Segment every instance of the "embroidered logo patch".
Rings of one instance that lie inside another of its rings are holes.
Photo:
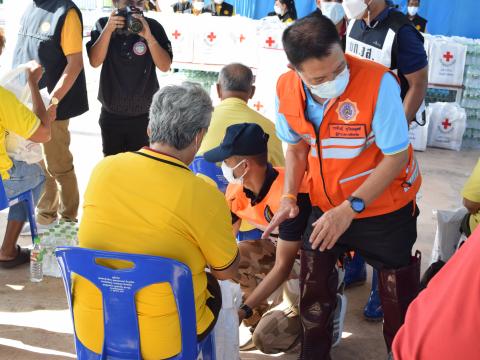
[[[40,27],[41,32],[44,32],[45,33],[49,31],[51,27],[51,24],[48,22],[43,22]]]
[[[355,121],[359,113],[359,111],[356,103],[348,99],[346,99],[338,104],[336,112],[340,120],[346,122],[344,123],[349,123]]]
[[[147,45],[143,42],[139,41],[140,42],[136,42],[133,47],[133,52],[138,56],[142,56],[146,53],[147,49]]]
[[[264,214],[265,218],[269,224],[272,219],[274,215],[274,214],[269,206],[268,205],[265,207]]]

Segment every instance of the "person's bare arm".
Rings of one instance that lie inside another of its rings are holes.
[[[125,18],[121,16],[116,16],[116,9],[111,13],[106,25],[102,31],[99,37],[90,49],[88,55],[90,63],[92,67],[96,68],[103,64],[107,54],[110,41],[112,35],[115,30],[119,28],[123,28],[125,24]]]
[[[253,309],[268,298],[275,290],[287,280],[291,272],[296,256],[301,245],[301,241],[285,241],[280,239],[277,244],[275,263],[273,267],[248,298],[243,302]],[[240,309],[238,312],[240,321],[240,323],[246,315],[244,311]]]
[[[41,124],[28,140],[39,143],[48,142],[51,137],[51,122],[55,121],[56,113],[56,106],[51,105],[46,109],[41,95],[39,90],[38,83],[42,76],[43,69],[37,62],[33,61],[29,63],[30,67],[28,70],[28,84],[31,92],[33,108],[31,109],[40,120]]]
[[[428,65],[422,69],[410,74],[405,75],[409,85],[409,89],[406,94],[403,104],[406,117],[409,123],[414,120],[416,114],[423,102],[425,98],[428,85]]]
[[[66,56],[67,60],[67,64],[61,76],[51,94],[53,98],[54,97],[61,101],[70,90],[83,68],[83,61],[82,54],[83,53],[79,52],[74,54],[68,55]]]
[[[297,196],[301,183],[306,171],[308,154],[310,147],[305,141],[301,141],[296,144],[289,144],[287,150],[285,158],[285,175],[284,194],[292,195],[292,197],[283,197],[281,200],[281,205],[264,232],[261,239],[267,239],[272,231],[278,227],[282,222],[290,218],[295,218],[298,214],[299,210],[295,197]]]
[[[240,256],[238,252],[236,258],[234,261],[229,267],[223,270],[218,270],[210,269],[212,275],[218,280],[227,280],[236,278],[238,274],[238,269],[240,260]]]
[[[480,212],[480,203],[469,200],[467,198],[463,198],[463,204],[470,214],[476,214]]]

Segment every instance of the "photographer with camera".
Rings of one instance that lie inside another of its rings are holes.
[[[104,17],[99,19],[91,33],[91,39],[86,45],[90,63],[95,68],[103,64],[101,72],[98,99],[102,105],[99,122],[101,130],[104,156],[112,155],[123,152],[137,150],[148,144],[147,128],[148,122],[148,111],[154,94],[159,88],[156,72],[156,67],[164,72],[169,71],[173,56],[170,42],[162,26],[155,20],[143,17],[144,0],[113,0],[115,9],[108,18]]]

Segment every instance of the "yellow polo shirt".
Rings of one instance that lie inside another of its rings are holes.
[[[5,140],[6,132],[10,131],[26,139],[30,138],[37,130],[41,123],[37,116],[22,103],[19,101],[13,93],[0,86],[0,174],[3,180],[6,180],[10,178],[8,171],[12,166],[13,164],[7,153],[5,145]]]
[[[224,197],[218,190],[194,175],[181,161],[148,149],[142,149],[141,154],[125,153],[105,158],[97,165],[92,174],[84,197],[84,211],[79,230],[79,241],[81,247],[120,252],[156,255],[175,259],[187,264],[192,271],[196,306],[197,333],[205,331],[213,319],[213,315],[205,304],[210,295],[207,291],[205,269],[207,265],[219,270],[227,268],[234,262],[238,250],[233,234],[230,213]],[[168,284],[155,284],[140,291],[136,298],[142,354],[143,359],[162,359],[172,357],[180,351],[181,346],[179,322],[173,295]],[[98,353],[102,351],[103,337],[102,305],[100,291],[83,278],[77,277],[74,284],[74,300],[75,328],[81,342],[90,349]]]
[[[200,155],[220,145],[224,137],[228,127],[235,124],[248,123],[255,123],[261,126],[264,131],[269,134],[268,149],[268,158],[270,163],[276,167],[284,167],[285,161],[281,142],[276,135],[275,127],[274,123],[254,110],[249,107],[246,102],[238,98],[227,98],[220,103],[214,110],[210,126],[207,133],[197,154]]]
[[[480,203],[480,159],[473,170],[471,175],[464,186],[462,193],[463,197],[473,202]],[[480,222],[480,213],[476,213],[478,214],[473,214],[470,218],[470,228],[472,232],[473,232]]]
[[[82,52],[83,40],[83,28],[79,17],[75,9],[70,9],[67,14],[61,33],[61,45],[64,55],[66,56]]]

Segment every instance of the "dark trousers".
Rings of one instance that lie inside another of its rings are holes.
[[[99,120],[99,124],[101,129],[103,152],[105,156],[114,155],[119,153],[138,150],[145,146],[149,146],[149,141],[147,133],[148,122],[149,120],[148,113],[136,116],[123,116],[116,114],[109,113],[103,109],[102,109]]]
[[[361,219],[355,219],[347,230],[339,239],[331,251],[338,257],[352,250],[358,253],[365,258],[366,262],[378,270],[383,268],[392,269],[397,269],[409,264],[411,255],[412,249],[417,237],[417,218],[419,214],[418,206],[413,202],[394,212],[378,216]],[[311,250],[311,245],[309,242],[310,235],[313,230],[311,224],[321,217],[323,213],[318,207],[314,207],[311,214],[304,236],[303,250]]]
[[[408,306],[418,292],[420,273],[420,258],[410,256],[417,236],[416,224],[419,213],[414,202],[392,213],[374,217],[354,220],[349,228],[339,239],[332,249],[323,252],[312,250],[309,238],[313,230],[312,224],[324,214],[317,206],[313,208],[304,237],[301,259],[300,292],[300,314],[303,330],[303,336],[301,360],[330,360],[333,325],[333,315],[336,305],[337,275],[334,264],[347,251],[354,250],[363,256],[369,264],[379,270],[379,287],[384,313],[384,336],[388,351],[396,332],[402,324]]]
[[[206,301],[206,305],[210,310],[214,317],[213,321],[203,333],[197,335],[197,341],[200,342],[208,336],[215,326],[219,316],[219,313],[222,307],[222,296],[220,287],[218,282],[216,278],[210,273],[206,273],[207,277],[207,288],[208,292],[213,296]]]

